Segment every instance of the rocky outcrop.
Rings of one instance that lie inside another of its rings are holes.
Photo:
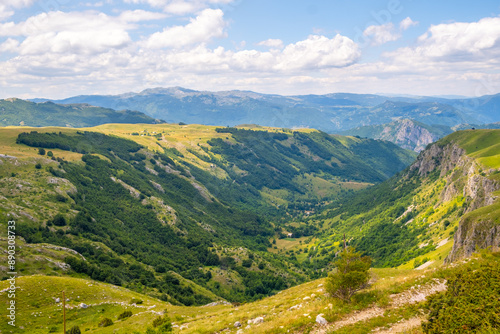
[[[377,139],[388,140],[393,142],[401,147],[419,152],[425,149],[427,145],[437,140],[441,137],[434,133],[432,133],[427,129],[411,120],[406,119],[388,124]]]
[[[473,159],[465,155],[465,150],[454,144],[443,145],[436,143],[431,146],[420,154],[414,164],[410,166],[410,171],[417,171],[418,175],[422,177],[426,177],[438,167],[440,170],[440,177],[445,176],[448,172],[453,170],[458,167],[460,168],[473,163]]]
[[[438,142],[421,153],[414,164],[410,166],[410,174],[415,173],[421,177],[426,177],[433,173],[439,173],[438,179],[443,179],[446,183],[440,195],[441,202],[447,202],[458,196],[463,196],[465,200],[463,215],[459,222],[459,225],[454,237],[454,245],[446,261],[451,262],[461,258],[470,256],[477,248],[481,249],[489,247],[500,247],[500,226],[498,221],[499,211],[495,215],[495,210],[500,211],[494,207],[500,199],[494,193],[500,189],[500,183],[487,175],[495,170],[483,172],[481,167],[475,159],[466,155],[465,150],[453,143],[442,144]]]

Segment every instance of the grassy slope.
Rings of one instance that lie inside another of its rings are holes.
[[[354,334],[367,333],[376,328],[388,328],[396,323],[416,316],[420,317],[425,311],[422,304],[410,305],[394,305],[389,295],[410,291],[416,291],[436,278],[445,278],[460,268],[462,264],[444,270],[428,269],[423,270],[403,269],[371,269],[372,285],[366,290],[357,294],[352,304],[346,305],[325,295],[325,279],[315,280],[283,291],[273,296],[254,302],[236,306],[221,304],[210,306],[194,307],[174,306],[156,299],[107,284],[78,278],[42,276],[38,275],[19,278],[17,282],[17,325],[24,327],[12,329],[4,322],[0,323],[0,330],[5,331],[10,330],[14,333],[29,332],[34,334],[48,333],[50,329],[60,333],[62,329],[62,305],[54,300],[61,297],[64,290],[67,298],[67,328],[77,325],[84,333],[143,333],[160,313],[166,312],[175,326],[174,333],[212,333],[224,331],[230,333],[235,333],[240,329],[233,325],[238,321],[246,328],[248,320],[263,316],[264,322],[257,325],[252,325],[244,332],[255,333],[306,333],[316,328],[315,320],[317,315],[322,314],[330,323],[355,317],[359,313],[375,307],[382,309],[383,316],[373,316],[366,320],[348,324],[339,331]],[[97,325],[104,318],[110,318],[115,323],[108,327],[102,328]],[[132,311],[133,316],[124,320],[118,320],[118,316],[125,310]],[[0,294],[0,304],[7,303],[7,294]],[[143,300],[142,305],[131,304],[132,299]],[[7,288],[7,281],[1,281],[0,290]],[[80,302],[90,306],[86,309],[79,308]]]
[[[310,222],[322,226],[322,237],[315,239],[308,244],[295,245],[295,250],[307,248],[318,252],[313,256],[321,258],[321,250],[326,254],[337,250],[341,245],[343,234],[346,233],[348,240],[352,240],[357,245],[363,236],[371,238],[384,238],[383,234],[375,234],[373,229],[382,224],[408,222],[404,227],[411,231],[420,231],[410,240],[405,241],[413,245],[397,256],[401,257],[410,256],[404,261],[395,264],[401,268],[412,268],[417,263],[428,261],[426,266],[437,267],[441,265],[451,250],[453,243],[453,236],[461,220],[467,218],[470,224],[486,219],[500,223],[500,203],[498,199],[494,204],[477,209],[464,215],[464,211],[472,200],[464,198],[462,188],[456,189],[449,201],[443,201],[443,192],[453,181],[459,188],[467,184],[469,170],[468,166],[464,167],[458,166],[441,178],[438,173],[425,178],[421,178],[403,173],[400,178],[393,179],[385,184],[361,193],[362,197],[355,198],[343,204],[347,209],[338,208],[328,210],[319,215],[315,215],[310,218]],[[500,180],[500,130],[471,130],[456,132],[439,141],[439,145],[444,146],[450,143],[455,143],[464,149],[469,157],[473,158],[477,166],[472,173],[496,180]],[[395,190],[399,195],[394,198],[383,195]],[[408,191],[400,190],[412,184],[419,185]],[[353,209],[349,204],[364,206],[362,210]],[[408,209],[412,207],[413,216],[409,216]],[[378,261],[377,265],[389,265]],[[450,224],[445,226],[445,221]]]

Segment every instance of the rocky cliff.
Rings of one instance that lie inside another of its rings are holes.
[[[461,258],[470,256],[477,248],[481,249],[489,247],[500,247],[500,197],[498,193],[500,183],[496,176],[500,171],[496,168],[489,168],[485,170],[485,165],[470,155],[466,155],[466,151],[458,142],[451,141],[446,143],[440,142],[436,143],[421,153],[414,164],[410,167],[410,171],[417,173],[421,177],[427,177],[434,173],[438,174],[436,182],[444,180],[445,184],[440,193],[440,201],[437,205],[450,201],[459,196],[463,197],[464,201],[462,206],[461,217],[454,238],[454,245],[446,261],[451,262]]]
[[[425,149],[427,145],[436,141],[446,135],[452,132],[451,128],[444,126],[431,126],[409,119],[401,119],[385,124],[360,127],[343,132],[345,134],[371,138],[390,141],[403,148],[419,152]]]

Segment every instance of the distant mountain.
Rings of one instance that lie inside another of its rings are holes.
[[[414,120],[404,119],[384,124],[364,126],[358,127],[341,132],[340,134],[360,137],[390,141],[403,148],[419,152],[423,150],[429,144],[434,142],[455,131],[474,129],[500,129],[500,122],[487,124],[462,124],[451,127],[444,125],[428,125]]]
[[[492,123],[500,121],[500,95],[489,96],[467,99],[448,99],[436,97],[390,97],[378,95],[340,93],[321,95],[311,95],[289,96],[262,94],[249,91],[226,91],[220,92],[198,91],[177,87],[148,89],[138,93],[128,93],[120,95],[89,95],[73,97],[53,102],[64,103],[84,103],[108,108],[138,110],[151,116],[175,123],[182,122],[209,125],[235,126],[241,124],[256,124],[268,126],[291,128],[305,127],[318,129],[330,133],[337,133],[356,127],[389,123],[399,119],[412,119],[428,125],[441,125],[452,127],[465,123],[474,124]],[[33,101],[47,101],[39,99]]]
[[[394,143],[401,147],[418,152],[422,151],[429,144],[453,132],[452,128],[442,125],[429,126],[423,123],[407,119],[402,119],[386,124],[378,125],[374,125],[359,127],[342,132],[341,134],[375,139],[386,140]]]
[[[140,123],[153,124],[162,122],[140,112],[127,110],[117,111],[107,108],[93,106],[86,104],[76,104],[62,105],[47,101],[39,103],[13,98],[10,99],[0,100],[0,126],[11,126],[18,125],[39,127],[46,126],[75,127],[87,127],[110,123]]]

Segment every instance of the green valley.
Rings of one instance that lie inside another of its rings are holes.
[[[370,313],[375,306],[384,309],[389,316],[368,321],[362,328],[373,328],[411,319],[421,312],[423,305],[408,307],[387,299],[390,293],[405,293],[413,284],[428,286],[427,292],[442,289],[439,282],[450,274],[440,268],[472,255],[477,248],[498,247],[499,136],[500,130],[459,131],[432,144],[418,156],[387,142],[331,135],[313,130],[295,130],[250,126],[234,128],[171,124],[145,125],[109,124],[85,129],[51,128],[0,128],[2,154],[0,178],[2,227],[9,220],[15,220],[18,235],[20,291],[31,291],[30,285],[48,284],[52,288],[20,308],[33,314],[44,314],[40,319],[25,321],[33,333],[60,332],[61,320],[51,321],[60,311],[61,305],[53,302],[62,289],[71,295],[69,305],[70,323],[90,332],[105,333],[120,329],[142,333],[166,313],[177,331],[183,326],[183,332],[211,333],[234,327],[231,323],[264,317],[265,321],[257,327],[250,324],[253,332],[318,331],[314,317],[322,314],[332,326],[356,309]],[[349,245],[373,258],[372,287],[355,298],[355,304],[348,308],[330,298],[322,287],[336,255],[343,246],[344,238]],[[98,286],[103,296],[98,304],[90,297],[97,294],[85,289]],[[111,319],[112,326],[99,327],[104,318]],[[289,311],[293,316],[280,321]],[[144,300],[142,306],[131,300]]]

